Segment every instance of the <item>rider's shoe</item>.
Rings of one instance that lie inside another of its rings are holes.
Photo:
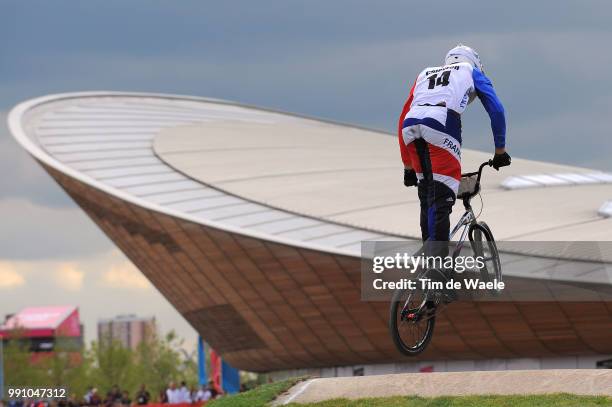
[[[443,291],[443,300],[445,304],[448,304],[457,300],[458,298],[457,290],[453,288],[447,288],[446,285]],[[444,271],[446,275],[447,279],[447,281],[453,278],[454,274],[454,269],[445,269]]]
[[[457,293],[455,289],[447,289],[445,288],[442,293],[442,301],[446,304],[452,303],[458,299],[458,297]]]
[[[427,277],[434,281],[442,282],[444,284],[444,288],[441,290],[437,290],[435,294],[435,301],[437,304],[441,303],[448,304],[457,300],[458,296],[456,290],[452,288],[447,288],[445,283],[453,277],[454,271],[453,269],[445,269],[432,269],[427,273]]]
[[[429,312],[435,312],[437,306],[439,302],[435,299],[430,300],[426,301],[425,305],[425,309]]]

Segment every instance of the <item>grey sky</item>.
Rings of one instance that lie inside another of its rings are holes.
[[[439,64],[448,48],[461,41],[477,48],[507,110],[509,152],[520,157],[565,163],[612,171],[608,118],[612,113],[612,76],[608,75],[612,54],[607,51],[612,40],[612,3],[605,1],[511,1],[412,2],[402,1],[267,1],[263,2],[141,1],[44,1],[4,0],[0,6],[0,106],[0,120],[19,101],[44,94],[80,90],[124,90],[179,93],[221,98],[338,120],[392,131],[412,80],[424,66]],[[53,182],[14,142],[3,123],[0,127],[0,219],[0,261],[86,261],[97,258],[101,263],[113,246]],[[492,141],[485,112],[476,102],[463,117],[465,147],[492,150]],[[26,305],[22,295],[12,290],[12,307]],[[102,285],[96,288],[109,299],[115,291]],[[13,310],[0,301],[0,312]],[[93,289],[95,279],[80,290]],[[122,303],[119,295],[113,300],[119,309]],[[36,285],[22,287],[36,293]]]
[[[477,47],[507,109],[509,120],[509,148],[519,156],[611,169],[608,149],[602,149],[601,111],[609,111],[612,80],[600,67],[608,66],[612,58],[606,51],[611,39],[612,4],[602,1],[535,2],[531,1],[495,2],[478,1],[442,2],[296,1],[243,2],[157,1],[5,1],[0,18],[0,109],[7,109],[22,99],[42,94],[75,90],[108,89],[170,92],[223,98],[367,125],[391,131],[410,83],[423,65],[438,64],[446,50],[460,40]],[[464,120],[466,146],[482,149],[491,147],[486,117],[480,106],[471,107]],[[580,121],[580,137],[561,137],[558,133]]]

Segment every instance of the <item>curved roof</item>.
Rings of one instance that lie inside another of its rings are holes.
[[[251,123],[221,121],[179,126],[162,130],[154,139],[154,151],[164,162],[195,179],[224,191],[281,209],[333,222],[386,234],[411,238],[419,238],[419,202],[414,189],[404,189],[396,138],[377,132],[309,120],[282,122],[272,121]],[[612,193],[612,186],[604,181],[612,175],[580,168],[526,160],[515,159],[512,165],[499,172],[486,168],[483,177],[484,217],[501,240],[561,240],[612,240],[612,222],[602,219],[597,212],[601,205]],[[506,181],[519,178],[526,182],[526,177],[548,180],[558,179],[558,183],[525,189],[507,190]],[[468,172],[490,158],[491,154],[465,149],[462,153],[463,166]],[[564,182],[557,174],[572,175],[592,181],[584,184]],[[462,205],[457,205],[453,215],[457,220],[461,213]],[[592,174],[600,174],[601,181],[592,178]],[[527,176],[522,174],[555,174],[551,175]],[[479,209],[480,203],[476,198],[474,208]],[[588,228],[579,227],[588,224]]]
[[[167,95],[105,92],[89,92],[46,96],[19,104],[9,115],[9,125],[14,136],[35,158],[68,175],[107,193],[145,208],[232,232],[272,241],[350,256],[360,256],[360,241],[410,239],[418,237],[418,204],[415,193],[402,188],[396,139],[381,132],[212,99]],[[484,177],[485,218],[501,240],[612,240],[612,220],[601,217],[597,212],[602,203],[610,198],[612,186],[595,184],[509,190],[502,188],[502,181],[509,176],[537,174],[592,174],[593,170],[525,160],[515,159],[512,166],[500,172],[488,171]],[[489,154],[464,149],[463,158],[464,168],[471,168],[489,158]],[[579,199],[567,199],[579,190]]]

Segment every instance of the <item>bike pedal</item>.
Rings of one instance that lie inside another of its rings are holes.
[[[458,295],[456,291],[454,290],[446,290],[448,291],[443,294],[443,301],[445,304],[449,304],[457,300],[458,299]]]

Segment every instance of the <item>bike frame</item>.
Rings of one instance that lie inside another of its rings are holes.
[[[401,301],[401,294],[410,290],[402,289],[397,289],[391,302],[389,326],[393,340],[397,348],[405,355],[413,356],[422,352],[432,338],[436,314],[455,299],[451,298],[448,302],[444,297],[443,290],[424,288],[422,297],[413,297],[418,290],[411,291],[405,301]],[[483,236],[478,236],[476,241],[472,233],[476,228],[488,233],[487,241],[492,241],[492,237],[486,225],[478,223],[470,203],[471,198],[480,192],[480,180],[484,166],[492,166],[492,159],[481,164],[476,172],[462,174],[462,177],[470,177],[477,175],[476,182],[472,191],[462,193],[458,198],[462,200],[465,208],[465,212],[449,234],[449,241],[462,229],[453,254],[453,259],[458,256],[466,240],[469,236],[470,242],[481,241]],[[418,333],[420,340],[414,345],[406,345],[399,332],[397,313],[401,304],[399,324],[410,322],[415,324],[426,321],[426,330],[424,334]],[[417,278],[426,277],[429,270],[422,266]],[[412,299],[416,299],[414,307],[409,306]]]
[[[456,244],[456,247],[453,253],[454,255],[458,253],[461,249],[466,239],[471,225],[475,224],[476,220],[475,216],[471,207],[465,210],[466,211],[452,230],[449,235],[449,242],[461,228],[464,228]]]
[[[455,250],[453,252],[453,257],[455,257],[461,250],[471,227],[477,223],[470,201],[472,197],[479,193],[480,189],[480,181],[484,167],[493,165],[491,159],[489,161],[482,163],[479,167],[478,171],[469,173],[462,174],[462,177],[467,177],[477,175],[476,186],[475,184],[474,192],[463,197],[462,198],[465,209],[465,212],[454,227],[449,234],[449,242],[454,237],[461,228],[464,228],[456,244]]]

